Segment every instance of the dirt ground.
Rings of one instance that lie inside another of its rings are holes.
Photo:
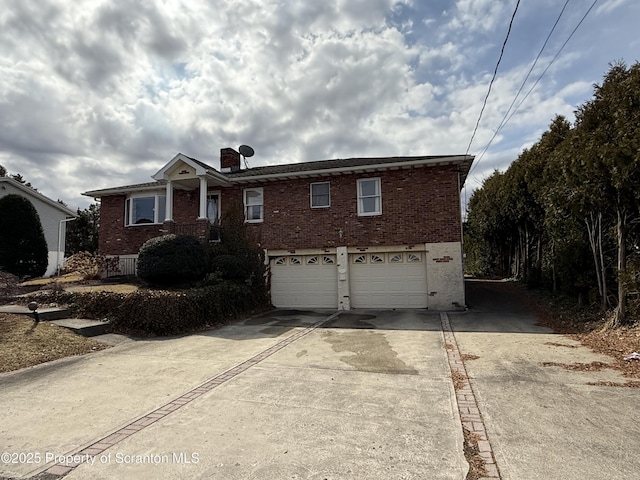
[[[80,336],[50,322],[35,323],[32,319],[24,315],[0,314],[0,373],[12,371],[71,356],[80,355],[108,348],[109,346],[91,339]]]

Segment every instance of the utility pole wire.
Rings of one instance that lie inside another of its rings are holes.
[[[570,0],[566,0],[566,1],[559,14],[552,28],[546,38],[532,65],[519,88],[519,89],[497,128],[489,142],[484,147],[479,155],[477,160],[473,166],[472,169],[477,165],[488,149],[500,131],[506,123],[506,119],[523,89],[526,83],[538,62],[561,18]]]
[[[468,146],[466,150],[465,155],[469,153],[470,148],[478,128],[485,108],[495,79],[497,74],[498,69],[502,59],[504,52],[512,27],[514,19],[520,3],[520,0],[518,0],[511,18],[506,36],[502,46],[500,55],[495,67],[493,75],[479,115]]]
[[[593,2],[566,40],[543,71],[529,90],[506,120],[499,126],[490,142],[483,150],[474,166],[476,166],[488,149],[494,139],[502,128],[508,123],[535,88],[547,72],[551,66],[557,59],[559,55],[594,7],[597,4],[598,0],[594,0]]]

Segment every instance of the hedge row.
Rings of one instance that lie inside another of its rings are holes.
[[[128,294],[109,292],[87,292],[70,294],[66,292],[57,296],[56,301],[66,300],[76,316],[109,321],[115,332],[144,332],[156,335],[173,335],[196,330],[203,327],[227,323],[233,318],[262,306],[253,298],[249,287],[229,282],[224,282],[217,285],[183,290],[139,290]],[[38,298],[38,302],[43,302],[44,298]]]

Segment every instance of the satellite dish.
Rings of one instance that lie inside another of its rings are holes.
[[[252,157],[255,153],[253,148],[247,145],[241,145],[238,150],[240,154],[244,157]]]

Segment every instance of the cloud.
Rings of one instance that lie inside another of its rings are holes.
[[[180,151],[217,167],[219,148],[247,143],[256,149],[251,166],[339,157],[464,153],[479,113],[514,5],[497,0],[441,0],[430,2],[383,0],[336,0],[325,2],[294,0],[151,1],[146,2],[81,0],[6,0],[0,17],[0,119],[0,163],[13,173],[19,173],[52,198],[63,198],[73,208],[90,202],[79,194],[90,189],[150,181],[150,175]],[[631,2],[615,2],[600,16],[608,22],[576,39],[574,48],[566,51],[497,139],[479,167],[509,164],[520,148],[541,133],[556,113],[570,113],[590,94],[587,86],[600,78],[607,63],[616,58],[608,41],[631,50],[635,37],[617,25],[638,8]],[[471,150],[476,153],[493,135],[550,25],[547,9],[530,7],[522,5],[509,47]]]

